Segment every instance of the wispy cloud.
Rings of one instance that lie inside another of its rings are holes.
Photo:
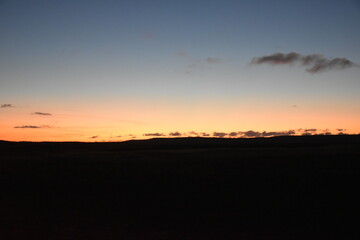
[[[177,132],[171,132],[170,131],[169,136],[182,136],[182,134],[176,131]]]
[[[230,132],[228,135],[231,137],[235,137],[239,135],[239,133],[237,132]]]
[[[199,133],[198,133],[194,131],[191,131],[187,133],[187,135],[192,136],[199,136]]]
[[[260,132],[255,131],[251,130],[244,132],[239,132],[242,137],[260,137],[262,136]]]
[[[1,106],[0,104],[0,108],[10,108],[15,107],[11,104],[2,104]]]
[[[194,71],[198,70],[211,69],[214,65],[219,64],[226,62],[224,59],[216,57],[205,57],[207,58],[199,59],[192,59],[192,61],[187,64],[187,71],[186,69],[185,73],[191,73]],[[180,56],[188,56],[186,55],[177,55]]]
[[[88,138],[92,139],[95,139],[99,137],[100,136],[95,135],[97,136],[92,136]]]
[[[205,59],[205,62],[208,63],[213,64],[222,63],[223,61],[223,59],[219,58],[209,57]]]
[[[53,114],[41,112],[35,112],[31,114],[36,115],[48,116],[51,116]]]
[[[262,137],[277,136],[283,136],[294,135],[295,133],[295,131],[293,130],[290,130],[286,131],[275,131],[267,132],[265,131],[261,133]]]
[[[304,129],[304,132],[317,132],[317,129],[313,128],[311,129]]]
[[[220,132],[214,132],[213,135],[214,137],[218,137],[222,138],[228,135],[228,133]]]
[[[142,135],[146,136],[150,136],[155,137],[166,136],[162,133],[146,133]]]
[[[298,63],[302,65],[307,67],[306,71],[312,73],[316,73],[325,71],[330,70],[343,70],[352,67],[360,67],[360,65],[353,62],[345,58],[326,58],[322,55],[318,54],[304,55],[294,52],[288,53],[277,53],[260,57],[256,57],[252,59],[251,64],[260,64],[283,65],[290,65]]]
[[[48,128],[52,128],[51,126],[47,125],[42,125],[38,126],[34,125],[24,125],[20,126],[16,126],[13,128],[24,129],[35,129]]]
[[[244,131],[220,132],[206,133],[208,132],[199,132],[191,131],[182,133],[177,131],[171,132],[167,134],[159,133],[149,133],[143,134],[143,136],[150,137],[181,137],[179,136],[186,137],[204,137],[227,138],[245,138],[268,137],[286,136],[305,135],[329,135],[333,133],[327,129],[322,129],[324,130],[313,128],[304,129],[300,128],[295,130],[273,131],[256,131],[252,130]],[[346,129],[338,128],[335,129],[337,134],[340,132],[346,131]]]
[[[296,134],[295,130],[281,131],[269,131],[271,132],[264,131],[262,132],[250,130],[249,131],[243,132],[239,132],[238,136],[241,137],[266,137],[283,136],[287,136],[294,135]]]

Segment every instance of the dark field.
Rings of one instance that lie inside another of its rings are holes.
[[[261,139],[204,139],[198,138],[158,139],[117,143],[18,143],[0,142],[0,239],[46,239],[50,240],[93,239],[232,239],[360,239],[359,210],[360,136],[343,136],[280,137]]]

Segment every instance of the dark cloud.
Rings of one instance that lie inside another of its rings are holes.
[[[318,130],[316,129],[306,129],[303,131],[308,132],[316,132]]]
[[[256,131],[250,130],[249,131],[243,132],[241,132],[243,137],[261,137],[261,133]]]
[[[11,104],[4,104],[0,105],[1,108],[10,108],[15,107]]]
[[[23,125],[21,126],[15,126],[14,128],[29,129],[34,129],[47,128],[51,128],[50,126],[46,125],[37,126],[33,125]]]
[[[210,134],[203,132],[205,133],[201,133],[201,136],[205,137],[209,137],[210,135]]]
[[[318,57],[312,61],[313,63],[313,65],[309,68],[307,70],[308,72],[313,73],[320,72],[333,69],[340,70],[356,66],[358,66],[358,65],[345,58],[341,58],[327,59],[320,57]]]
[[[41,115],[46,116],[50,116],[53,114],[41,112],[35,112],[31,114],[36,115]]]
[[[281,131],[273,131],[269,132],[265,131],[261,132],[250,130],[251,131],[241,132],[240,131],[240,135],[243,137],[268,137],[281,136],[285,136],[294,135],[295,134],[295,130]]]
[[[295,131],[294,130],[290,130],[288,131],[284,131],[276,132],[278,131],[267,132],[265,131],[261,133],[262,137],[277,136],[283,136],[294,135],[295,133]]]
[[[343,132],[341,131],[346,131],[346,129],[338,128],[337,131]]]
[[[309,132],[304,132],[306,133],[302,133],[302,136],[309,136],[313,134]]]
[[[322,72],[329,70],[341,70],[346,69],[352,67],[359,67],[359,65],[345,58],[326,58],[323,56],[318,54],[306,55],[302,55],[298,53],[293,52],[289,53],[276,53],[271,55],[259,57],[254,57],[250,64],[260,64],[283,65],[287,65],[291,64],[300,63],[304,66],[309,67],[305,70],[312,73]]]
[[[235,137],[240,133],[236,132],[232,132],[228,134],[230,137]]]
[[[228,133],[220,132],[214,132],[213,135],[214,137],[218,137],[222,138],[228,135]]]
[[[169,133],[169,136],[181,136],[182,134],[176,131],[177,132],[173,132]]]
[[[257,64],[261,64],[265,63],[272,64],[290,64],[294,63],[300,59],[301,57],[301,55],[297,53],[293,52],[286,54],[281,53],[277,53],[270,55],[257,58],[253,58],[252,62],[250,63]]]
[[[147,133],[143,135],[146,136],[151,136],[153,137],[166,136],[162,133]]]
[[[91,137],[88,138],[95,139],[99,137],[100,136],[93,136]]]

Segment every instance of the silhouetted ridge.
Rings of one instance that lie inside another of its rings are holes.
[[[360,239],[356,237],[347,237],[344,233],[353,236],[351,231],[359,233],[357,224],[359,200],[357,189],[360,178],[360,136],[303,136],[245,139],[197,138],[161,138],[145,140],[134,140],[120,143],[40,142],[0,142],[0,239],[55,239],[87,239],[266,239]],[[212,238],[214,230],[231,235]],[[267,236],[269,232],[284,234],[284,238]],[[150,232],[167,234],[148,238]],[[332,238],[336,230],[342,231],[339,238]],[[252,238],[245,237],[247,233],[260,235]],[[196,237],[199,232],[206,237]],[[140,233],[146,233],[140,237],[135,237]],[[67,231],[69,235],[61,235]]]
[[[333,135],[329,136],[321,135],[316,135],[312,136],[284,136],[265,138],[205,138],[197,137],[175,138],[156,138],[144,140],[131,140],[123,142],[97,142],[93,143],[77,142],[0,142],[0,150],[12,152],[28,151],[32,152],[33,151],[50,152],[54,151],[59,152],[71,149],[75,149],[78,151],[110,151],[133,150],[180,149],[186,149],[231,148],[254,148],[291,147],[311,147],[337,145],[352,144],[360,144],[360,135]]]

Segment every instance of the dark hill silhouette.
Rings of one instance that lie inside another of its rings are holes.
[[[314,135],[312,136],[282,136],[263,138],[209,138],[195,137],[173,138],[156,138],[144,140],[132,140],[121,142],[93,142],[89,143],[81,142],[16,142],[0,141],[0,150],[11,150],[20,148],[24,149],[39,149],[42,151],[50,151],[58,149],[65,150],[74,148],[79,150],[83,149],[89,151],[97,149],[98,150],[120,150],[161,149],[182,149],[213,148],[232,148],[265,147],[310,147],[331,145],[352,144],[360,144],[360,135],[332,135],[328,136],[324,135]]]
[[[360,135],[337,135],[333,136],[315,136],[259,138],[249,139],[186,138],[135,140],[120,143],[40,142],[0,142],[0,239],[6,239],[152,239],[357,239],[359,235],[357,222],[353,220],[359,217],[358,185],[360,178]]]

